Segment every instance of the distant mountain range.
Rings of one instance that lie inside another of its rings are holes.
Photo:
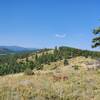
[[[18,46],[0,46],[0,54],[4,54],[11,53],[19,52],[30,51],[34,51],[38,49],[34,48],[26,48]]]

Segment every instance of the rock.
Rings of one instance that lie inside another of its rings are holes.
[[[92,62],[88,62],[85,64],[87,69],[96,69],[100,68],[100,62],[99,61],[96,61]]]

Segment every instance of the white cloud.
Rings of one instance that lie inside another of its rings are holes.
[[[56,37],[59,38],[65,38],[66,36],[66,34],[56,34]]]

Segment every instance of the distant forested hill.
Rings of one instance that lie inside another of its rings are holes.
[[[16,51],[14,52],[19,51],[25,51],[32,50],[36,50],[36,48],[28,48],[17,46],[0,46],[0,48],[3,48],[8,49],[12,51]]]
[[[4,54],[13,53],[19,52],[30,51],[34,51],[38,49],[34,48],[27,48],[16,46],[0,46],[0,54]]]
[[[0,55],[5,54],[6,54],[14,52],[10,50],[5,48],[0,48]]]

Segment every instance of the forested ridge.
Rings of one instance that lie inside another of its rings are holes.
[[[64,60],[65,65],[67,61],[67,59],[68,59],[79,56],[90,57],[96,59],[100,58],[100,53],[99,51],[95,51],[83,50],[69,47],[63,46],[61,47],[57,47],[59,48],[55,47],[54,49],[42,49],[37,52],[26,52],[14,54],[2,55],[0,55],[0,75],[14,74],[15,73],[23,72],[28,68],[32,70],[35,69],[39,70],[41,69],[42,71],[44,64],[50,64],[51,62],[55,62],[59,60]],[[35,59],[36,60],[32,61],[27,58],[31,55],[34,54],[35,58]],[[17,62],[17,59],[23,59],[21,58],[26,58],[26,61],[24,62]],[[48,53],[48,51],[51,51],[49,50],[53,50],[53,53]],[[41,53],[41,54],[39,57],[38,54]],[[44,53],[45,52],[47,53]]]

